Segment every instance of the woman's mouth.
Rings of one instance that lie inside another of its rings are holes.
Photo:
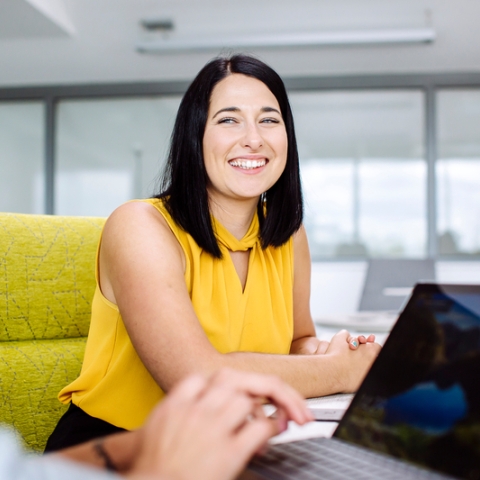
[[[251,160],[241,159],[235,159],[228,162],[231,166],[236,167],[247,170],[251,170],[256,168],[260,168],[266,165],[267,162],[266,159]]]

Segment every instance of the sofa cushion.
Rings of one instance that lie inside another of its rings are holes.
[[[0,341],[83,337],[87,335],[89,326],[91,302],[95,288],[94,271],[96,249],[101,229],[106,219],[93,217],[72,217],[0,213]]]
[[[105,218],[75,217],[0,213],[0,422],[12,426],[18,431],[28,447],[38,451],[43,450],[47,439],[66,407],[60,403],[57,397],[59,391],[78,376],[81,368],[90,319],[92,300],[95,288],[95,255],[100,234]]]
[[[0,416],[2,423],[14,427],[20,435],[28,448],[37,451],[43,451],[48,438],[62,414],[66,411],[67,406],[60,403],[57,397],[59,390],[76,378],[81,368],[85,347],[86,338],[73,339],[7,342],[0,346]]]

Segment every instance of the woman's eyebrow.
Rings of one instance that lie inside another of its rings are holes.
[[[272,107],[266,106],[267,107],[262,107],[261,110],[263,112],[275,112],[281,115],[281,114],[277,109]]]
[[[213,115],[212,119],[216,117],[218,115],[223,112],[236,112],[240,111],[240,108],[232,106],[233,107],[226,107],[221,109],[214,114],[216,115]]]
[[[239,112],[241,108],[233,106],[232,106],[230,107],[226,107],[221,109],[214,114],[212,118],[213,119],[218,115],[223,112]],[[275,108],[267,106],[261,108],[261,111],[266,113],[269,112],[275,112],[281,115],[279,111]]]

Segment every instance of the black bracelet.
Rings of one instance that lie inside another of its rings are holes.
[[[93,447],[95,451],[98,455],[100,457],[104,460],[105,466],[105,467],[108,471],[117,472],[118,470],[112,461],[111,458],[104,448],[104,438],[99,438],[93,445]]]

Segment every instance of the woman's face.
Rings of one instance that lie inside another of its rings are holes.
[[[231,74],[215,86],[212,92],[203,141],[203,152],[205,165],[209,180],[208,191],[211,199],[218,202],[224,199],[256,199],[276,182],[285,168],[287,155],[287,136],[279,105],[273,93],[260,80],[240,74]]]

